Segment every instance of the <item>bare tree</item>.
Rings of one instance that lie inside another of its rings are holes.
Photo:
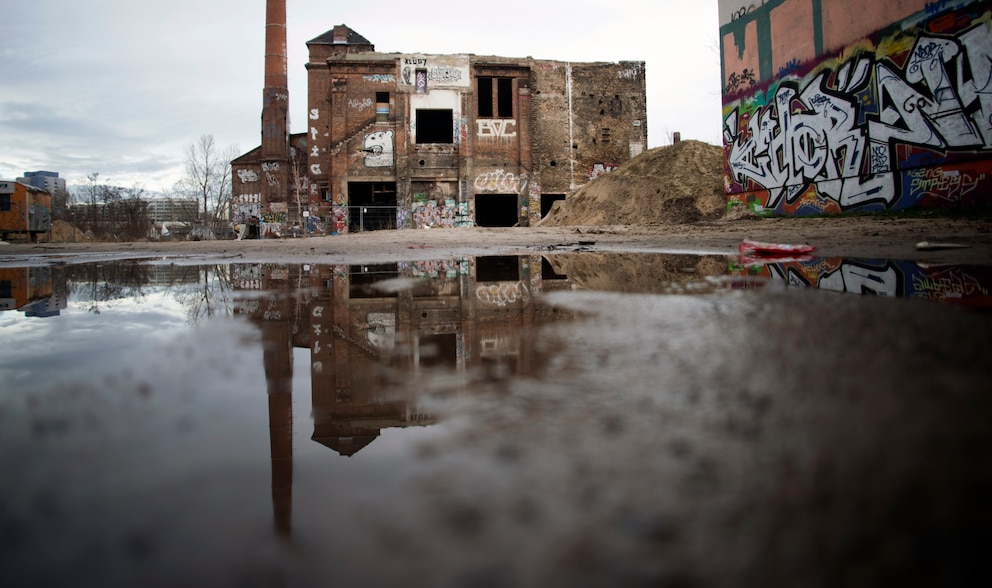
[[[201,221],[204,226],[210,226],[214,221],[228,218],[231,198],[231,172],[230,161],[238,155],[237,146],[231,146],[220,152],[212,135],[204,134],[196,142],[187,146],[185,152],[185,174],[177,183],[174,189],[178,194],[193,199],[202,204]]]

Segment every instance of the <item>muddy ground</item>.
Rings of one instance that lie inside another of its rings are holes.
[[[639,225],[440,229],[373,232],[336,236],[254,241],[174,241],[119,243],[90,242],[64,243],[38,243],[16,242],[0,245],[0,264],[17,265],[31,258],[66,261],[99,257],[188,256],[331,263],[346,259],[353,261],[373,261],[383,259],[433,259],[465,254],[486,254],[539,249],[581,247],[597,250],[658,251],[734,254],[743,238],[780,243],[805,243],[816,247],[815,255],[910,260],[937,263],[983,264],[992,262],[992,221],[986,218],[970,219],[884,216],[876,217],[762,218]],[[917,247],[921,242],[958,245],[953,247],[922,250]]]

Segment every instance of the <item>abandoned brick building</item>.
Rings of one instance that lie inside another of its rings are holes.
[[[440,226],[526,226],[540,219],[556,200],[565,198],[597,175],[608,172],[644,150],[647,142],[646,99],[644,62],[580,63],[484,56],[378,53],[370,41],[342,24],[309,42],[307,132],[290,136],[285,126],[288,95],[283,77],[272,83],[267,71],[262,120],[263,145],[233,161],[233,218],[236,223],[252,217],[260,218],[261,235],[277,235],[295,227],[331,232]],[[273,147],[272,137],[282,136],[280,145]]]

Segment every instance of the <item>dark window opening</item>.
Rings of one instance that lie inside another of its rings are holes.
[[[488,256],[476,258],[476,279],[477,283],[486,282],[513,282],[520,281],[520,265],[519,258],[515,256]]]
[[[421,144],[453,144],[453,111],[449,109],[417,109],[416,114],[416,143]]]
[[[567,276],[563,274],[558,274],[547,258],[542,256],[541,274],[542,280],[566,280]]]
[[[433,334],[420,334],[418,339],[419,361],[420,366],[424,368],[457,368],[457,335],[454,333]]]
[[[556,201],[563,201],[567,198],[565,194],[541,194],[541,214],[542,218],[548,214]]]
[[[602,131],[601,139],[604,144],[606,144],[610,143],[611,137],[611,132],[609,128],[603,128]]]
[[[475,200],[476,208],[476,223],[483,227],[512,227],[518,223],[518,197],[514,194],[488,194],[484,195],[476,195]]]
[[[353,299],[364,298],[394,298],[398,296],[396,289],[379,289],[375,287],[377,283],[398,278],[400,274],[398,264],[377,264],[349,266],[349,297]]]
[[[513,118],[513,78],[478,77],[477,81],[478,89],[478,118]],[[495,93],[494,90],[494,79],[495,81]]]
[[[493,88],[493,78],[489,77],[478,77],[478,118],[492,118],[494,113],[493,106],[492,92]]]
[[[501,118],[513,118],[512,78],[498,78],[497,98],[498,104],[498,111],[497,116]]]
[[[350,182],[348,186],[348,208],[349,232],[396,229],[396,217],[397,199],[395,182]]]
[[[11,198],[11,194],[4,194],[0,196],[0,211],[9,211],[12,209]]]

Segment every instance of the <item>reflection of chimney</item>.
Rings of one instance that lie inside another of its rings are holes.
[[[288,122],[289,94],[288,90],[287,19],[286,0],[267,0],[266,5],[265,62],[261,139],[261,158],[267,177],[271,180],[264,183],[266,194],[265,202],[286,202],[288,194],[289,128]]]
[[[292,365],[291,330],[288,321],[262,323],[264,363],[268,392],[270,444],[272,475],[272,497],[276,531],[281,535],[288,536],[291,530],[293,467],[292,376]]]

